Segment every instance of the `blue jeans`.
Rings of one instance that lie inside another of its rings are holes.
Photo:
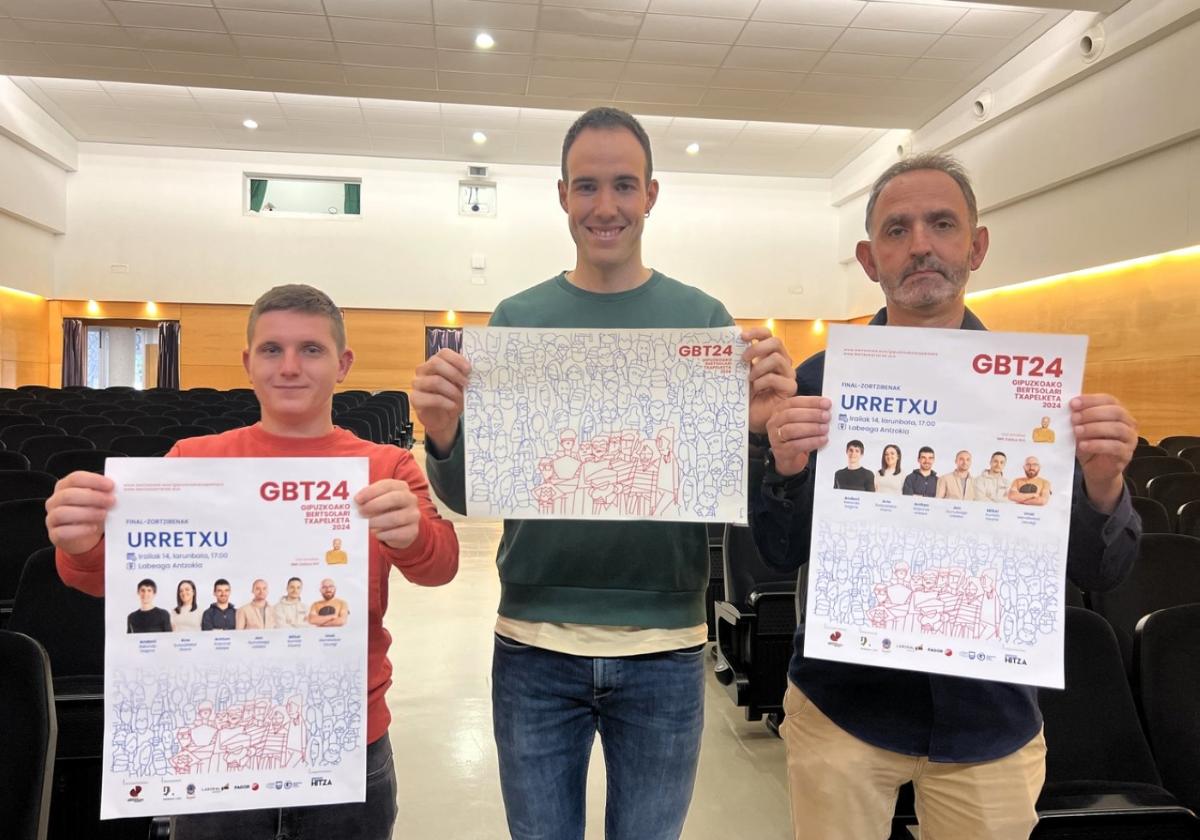
[[[318,806],[200,814],[175,817],[171,840],[319,840],[344,837],[356,840],[390,840],[397,813],[396,801],[397,785],[390,741],[386,734],[367,746],[366,802],[362,803],[347,803]]]
[[[502,790],[510,833],[514,840],[582,840],[584,835],[586,779],[592,744],[599,731],[607,770],[607,802],[604,831],[607,840],[678,840],[692,795],[697,768],[703,722],[704,682],[704,646],[655,654],[614,658],[579,657],[536,648],[496,635],[493,664],[493,715]]]

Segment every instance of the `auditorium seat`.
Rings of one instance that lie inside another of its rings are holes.
[[[1143,533],[1172,533],[1173,529],[1166,510],[1161,503],[1148,497],[1132,496],[1131,501],[1134,509],[1141,519]]]
[[[1200,538],[1200,501],[1192,501],[1180,506],[1177,530],[1179,534]]]
[[[139,407],[142,416],[148,416],[163,417],[173,411],[177,410],[177,402],[154,402],[144,404]]]
[[[38,436],[51,435],[66,435],[64,431],[55,427],[29,423],[31,424],[15,425],[9,426],[0,430],[0,439],[8,450],[19,451],[21,444],[27,439]]]
[[[23,413],[24,408],[31,405],[35,405],[39,402],[35,399],[18,395],[17,397],[8,399],[3,404],[5,408]]]
[[[1200,436],[1194,435],[1171,435],[1163,438],[1158,445],[1166,451],[1168,455],[1178,456],[1182,450],[1192,447],[1200,446]]]
[[[100,425],[107,425],[113,422],[110,418],[100,415],[80,413],[72,413],[58,419],[54,424],[70,435],[79,435],[88,427]]]
[[[25,470],[29,469],[29,462],[27,458],[19,453],[5,450],[0,443],[0,469],[5,470]]]
[[[729,525],[725,528],[723,549],[724,598],[715,604],[718,664],[716,674],[737,706],[745,707],[747,720],[760,720],[764,714],[780,714],[797,620],[796,613],[797,572],[780,572],[767,565],[759,555],[748,527]]]
[[[205,436],[214,434],[213,428],[199,423],[165,427],[159,432],[157,436],[171,438],[174,442],[188,438]]]
[[[35,498],[0,502],[0,607],[10,608],[20,574],[26,560],[33,552],[50,545],[45,522],[46,513],[43,499]]]
[[[54,475],[47,472],[23,469],[19,470],[0,470],[0,502],[27,499],[40,499],[44,501],[52,494],[57,480]]]
[[[368,439],[376,443],[384,443],[384,437],[383,422],[376,413],[362,406],[342,412],[334,412],[334,422],[338,422],[342,418],[350,417],[364,420],[370,427]]]
[[[134,417],[145,416],[143,412],[137,408],[122,407],[102,410],[100,413],[111,420],[114,424],[123,424]]]
[[[119,437],[142,434],[141,430],[136,426],[129,424],[109,424],[85,428],[80,434],[91,441],[99,449],[112,448],[112,442]]]
[[[1135,459],[1145,457],[1163,457],[1174,453],[1168,453],[1168,451],[1162,447],[1148,444],[1138,444],[1135,448],[1134,452],[1132,456]]]
[[[124,454],[131,457],[157,457],[165,455],[175,444],[175,439],[161,435],[142,435],[138,434],[119,437],[111,441],[107,448]]]
[[[38,400],[23,407],[22,413],[31,416],[35,416],[42,420],[42,422],[49,424],[50,421],[43,418],[48,414],[52,415],[55,413],[63,410],[55,403],[42,400]]]
[[[62,478],[75,471],[85,471],[103,474],[105,461],[111,457],[126,457],[122,453],[105,449],[81,449],[64,451],[53,454],[47,460],[44,468],[46,472],[58,478]]]
[[[1182,458],[1192,464],[1193,468],[1200,473],[1200,446],[1191,446],[1182,450],[1178,453],[1178,457]]]
[[[710,575],[705,597],[706,613],[706,618],[708,629],[708,641],[716,641],[716,633],[715,604],[724,597],[724,589],[723,582],[724,578],[723,543],[725,526],[721,523],[708,523],[706,527],[709,556]]]
[[[177,408],[167,412],[163,416],[172,418],[176,420],[182,425],[193,424],[199,421],[209,413],[203,408]]]
[[[144,434],[158,434],[163,428],[180,425],[177,421],[171,418],[163,416],[144,416],[131,418],[125,425],[136,429]]]
[[[1200,539],[1170,533],[1143,535],[1139,546],[1137,559],[1128,577],[1117,587],[1108,591],[1091,593],[1092,608],[1107,620],[1114,630],[1126,665],[1131,668],[1133,633],[1137,623],[1143,616],[1156,610],[1188,603],[1200,603]]]
[[[343,414],[338,416],[334,419],[334,425],[349,430],[363,440],[372,440],[372,427],[370,422],[364,418],[347,415]]]
[[[1178,517],[1178,510],[1184,504],[1191,501],[1200,500],[1200,473],[1188,472],[1160,475],[1149,480],[1147,487],[1149,496],[1162,503],[1167,511],[1173,530]]]
[[[1133,460],[1125,467],[1124,476],[1134,485],[1135,495],[1148,496],[1147,487],[1149,480],[1157,476],[1171,473],[1188,472],[1194,472],[1192,465],[1183,459],[1166,455],[1165,457],[1147,457]]]
[[[45,840],[48,831],[57,730],[49,660],[42,646],[28,636],[8,631],[0,631],[0,684],[5,688],[0,694],[0,717],[5,722],[0,728],[0,817],[3,823],[3,836],[9,840]]]
[[[1043,712],[1047,747],[1046,781],[1037,805],[1040,821],[1030,838],[1113,839],[1195,837],[1196,818],[1164,789],[1142,729],[1117,642],[1111,627],[1099,615],[1079,608],[1066,608],[1065,690],[1039,689],[1039,703]]]
[[[54,453],[70,450],[89,449],[95,448],[94,444],[90,439],[84,437],[63,434],[33,437],[27,440],[20,446],[20,452],[29,459],[31,468],[37,470],[44,469],[47,458]]]
[[[1200,603],[1159,610],[1144,617],[1136,627],[1134,653],[1136,681],[1146,733],[1165,787],[1192,811],[1200,811]]]
[[[61,427],[58,421],[65,417],[71,416],[76,413],[72,410],[59,407],[55,407],[46,411],[40,412],[38,416],[44,424]]]

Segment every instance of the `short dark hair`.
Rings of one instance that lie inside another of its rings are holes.
[[[872,232],[870,226],[873,212],[879,196],[889,182],[900,175],[915,171],[929,170],[942,172],[954,180],[962,191],[967,207],[970,224],[973,228],[978,222],[977,202],[969,177],[964,166],[955,157],[941,153],[920,153],[906,158],[892,165],[877,178],[871,189],[866,209],[865,222],[868,237]]]
[[[853,447],[857,447],[860,452],[865,452],[865,447],[863,443],[859,440],[850,440],[846,446],[846,451]]]
[[[927,453],[931,455],[935,455],[934,451],[931,447],[927,446],[923,446],[919,449],[918,456]]]
[[[998,455],[1006,459],[1007,461],[1007,454],[1001,451],[993,452],[989,459],[996,457]]]
[[[227,579],[220,578],[215,581],[214,586],[214,590],[219,586],[225,586],[230,587],[231,585]]]
[[[589,129],[606,130],[616,130],[625,129],[632,133],[642,147],[646,158],[645,178],[648,184],[653,171],[651,145],[647,133],[635,117],[623,110],[611,107],[597,107],[589,110],[576,119],[566,133],[562,147],[561,168],[563,181],[569,183],[567,164],[568,151],[582,132]]]
[[[147,578],[142,580],[138,583],[137,588],[139,590],[144,587],[149,587],[155,592],[157,592],[157,587],[155,581],[151,579]]]
[[[260,316],[272,311],[294,311],[307,314],[324,315],[330,319],[332,333],[339,353],[346,349],[346,332],[342,312],[325,292],[308,285],[300,284],[287,284],[273,287],[258,298],[250,311],[247,328],[247,345],[252,344],[255,325]]]
[[[292,577],[288,579],[287,584],[289,584],[294,581],[297,582],[303,583],[303,581],[298,577]]]

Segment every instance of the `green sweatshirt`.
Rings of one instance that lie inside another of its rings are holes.
[[[626,522],[569,520],[506,520],[497,558],[501,584],[500,615],[518,620],[652,628],[688,628],[705,623],[704,595],[710,572],[705,525],[693,523]],[[628,292],[601,294],[580,290],[560,275],[501,302],[490,319],[491,326],[541,328],[626,328],[633,329],[725,327],[735,323],[721,303],[712,297],[655,271],[647,282]],[[450,453],[437,453],[427,444],[427,469],[433,489],[453,510],[466,514],[464,447],[461,430]]]

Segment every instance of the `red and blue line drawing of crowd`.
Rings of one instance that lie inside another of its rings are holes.
[[[916,468],[905,475],[902,464],[903,456],[900,448],[893,443],[882,447],[880,469],[874,470],[861,465],[866,449],[861,440],[850,440],[846,445],[847,466],[834,472],[834,489],[957,500],[1044,506],[1051,500],[1051,483],[1040,475],[1041,466],[1037,456],[1026,456],[1022,466],[1024,475],[1010,480],[1006,477],[1007,455],[1002,451],[992,452],[986,469],[972,476],[972,452],[960,449],[955,455],[954,471],[939,475],[934,468],[936,453],[932,447],[922,446],[918,451]]]
[[[687,330],[653,337],[569,332],[538,336],[515,330],[487,334],[486,343],[468,331],[464,353],[472,360],[471,386],[466,392],[466,418],[479,418],[465,428],[470,501],[496,514],[561,517],[593,516],[654,518],[715,517],[722,499],[745,499],[744,418],[736,408],[748,402],[745,377],[705,376],[695,362],[675,355],[678,344],[694,343]],[[532,366],[539,374],[519,381],[507,364]]]
[[[361,670],[323,668],[309,665],[248,667],[243,665],[192,669],[173,672],[117,671],[106,692],[113,714],[111,771],[141,777],[287,769],[300,766],[335,767],[348,755],[358,750],[363,709],[357,692],[361,691]]]
[[[1063,575],[1058,569],[1052,545],[1001,534],[962,535],[937,532],[921,526],[898,526],[886,523],[818,520],[814,525],[819,559],[813,570],[813,599],[808,608],[810,616],[835,625],[976,640],[998,640],[1007,645],[1030,646],[1054,631]]]
[[[290,577],[286,584],[286,594],[273,604],[269,600],[269,584],[264,578],[255,579],[251,585],[251,600],[238,607],[231,601],[232,586],[226,578],[218,578],[213,584],[213,601],[208,608],[200,609],[195,581],[183,579],[176,586],[176,606],[169,610],[154,606],[158,584],[151,578],[142,579],[137,586],[139,608],[128,615],[127,633],[231,631],[345,626],[351,613],[345,600],[336,597],[337,589],[335,581],[326,577],[319,582],[321,597],[308,604],[303,601],[303,581],[298,577]]]

